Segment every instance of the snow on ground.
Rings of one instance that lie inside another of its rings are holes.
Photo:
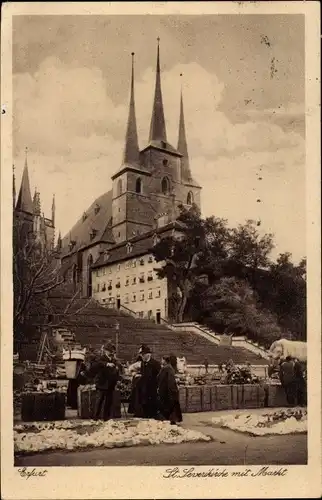
[[[210,441],[211,438],[197,431],[182,428],[176,425],[170,425],[170,423],[152,420],[131,419],[129,420],[111,420],[106,422],[89,420],[79,421],[80,420],[55,422],[38,422],[16,425],[14,429],[14,448],[16,454],[33,453],[57,449],[71,450],[102,447],[106,448],[127,447],[142,445],[154,445],[163,443],[172,444],[187,442]]]
[[[289,408],[267,413],[264,409],[261,414],[248,412],[240,414],[233,414],[215,417],[212,418],[212,423],[223,428],[227,428],[241,432],[245,432],[257,436],[277,434],[290,434],[307,432],[307,411],[302,408]]]

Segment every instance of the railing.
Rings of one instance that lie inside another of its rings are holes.
[[[201,336],[218,344],[220,343],[220,341],[216,335],[212,332],[205,330],[199,326],[199,324],[192,322],[187,322],[185,323],[180,323],[174,324],[173,323],[172,328],[177,331],[184,330],[188,331],[193,332],[193,329],[196,329]]]
[[[137,317],[137,312],[134,311],[127,307],[122,304],[120,305],[120,309],[124,309],[127,313],[135,317]]]

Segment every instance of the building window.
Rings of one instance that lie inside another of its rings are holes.
[[[136,260],[133,260],[132,263],[132,267],[135,268],[136,266]]]
[[[152,299],[153,298],[153,294],[151,288],[148,292],[148,299]]]
[[[117,185],[117,196],[120,196],[122,193],[122,181],[123,180],[119,179]]]
[[[132,284],[136,284],[136,277],[133,277],[133,279]]]
[[[117,281],[116,285],[116,289],[117,287],[119,289],[121,285],[120,286],[120,281]]]
[[[136,302],[136,294],[133,294],[132,298],[132,302]]]
[[[125,284],[125,286],[129,286],[129,277],[126,277]]]
[[[128,242],[126,248],[127,248],[127,252],[128,254],[132,252],[133,248],[133,245],[132,244]]]
[[[162,161],[163,165],[164,166],[168,166],[169,161],[167,160],[169,159],[163,159],[163,163]]]
[[[148,263],[152,263],[153,262],[153,258],[150,254],[148,257]]]
[[[159,298],[161,297],[161,290],[158,288],[156,291],[156,297]]]
[[[103,268],[103,275],[106,275],[107,269],[105,268]]]
[[[144,283],[145,281],[144,277],[144,273],[140,273],[139,281],[140,283]]]
[[[140,261],[140,265],[143,266],[144,264],[144,258],[141,258]]]
[[[141,178],[137,178],[135,188],[135,192],[138,193],[142,193],[142,182]]]
[[[187,196],[187,205],[190,205],[190,207],[193,203],[193,193],[190,191]]]
[[[95,211],[95,215],[99,213],[98,212],[100,211],[100,205],[98,204],[96,204],[94,211]]]
[[[100,285],[101,284],[97,283],[97,292],[100,292]]]
[[[152,271],[149,271],[148,274],[148,278],[147,279],[148,281],[152,281],[153,279],[153,275]]]
[[[117,270],[120,271],[121,267],[120,263],[119,265],[118,263]]]
[[[118,231],[118,237],[122,236],[121,235],[120,231],[119,233]]]
[[[126,293],[124,301],[126,305],[127,304],[129,303],[129,295],[127,294]]]
[[[140,293],[140,301],[144,301],[144,293],[142,290]]]
[[[102,286],[102,291],[106,291],[106,283],[104,282]]]
[[[161,185],[161,189],[163,194],[168,194],[170,190],[170,185],[168,177],[164,177],[162,180]]]
[[[112,274],[112,268],[109,269],[109,274]]]
[[[112,290],[112,280],[109,280],[108,285],[108,290]]]

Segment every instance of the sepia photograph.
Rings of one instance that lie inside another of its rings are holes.
[[[11,165],[5,163],[8,191],[2,201],[9,215],[12,245],[7,268],[12,305],[6,339],[12,342],[10,388],[13,418],[11,422],[13,465],[19,477],[39,481],[54,468],[94,467],[115,467],[162,467],[164,480],[204,477],[222,478],[234,466],[233,476],[252,476],[261,479],[286,477],[289,465],[308,466],[308,402],[312,396],[309,380],[319,368],[308,364],[308,351],[320,338],[312,339],[308,311],[308,270],[310,265],[307,230],[319,217],[308,218],[308,155],[306,27],[306,13],[269,12],[210,13],[154,12],[149,2],[135,16],[120,7],[118,13],[92,13],[80,8],[78,13],[23,13],[11,16],[12,43],[11,108],[2,102],[2,120],[12,117]]]

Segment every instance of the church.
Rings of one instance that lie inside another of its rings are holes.
[[[63,272],[73,284],[75,289],[81,288],[82,296],[87,297],[92,296],[100,302],[111,307],[123,307],[135,312],[138,316],[152,318],[159,322],[161,318],[169,318],[168,301],[171,292],[171,284],[157,278],[151,250],[157,239],[178,229],[176,220],[179,213],[178,205],[191,206],[195,203],[200,209],[200,196],[201,188],[191,174],[186,135],[182,90],[178,106],[179,116],[178,141],[176,149],[168,142],[161,86],[160,49],[158,39],[154,97],[149,136],[144,149],[139,149],[136,118],[134,64],[134,52],[132,56],[129,108],[123,157],[120,167],[112,176],[112,189],[98,197],[84,213],[67,235],[58,242]]]

